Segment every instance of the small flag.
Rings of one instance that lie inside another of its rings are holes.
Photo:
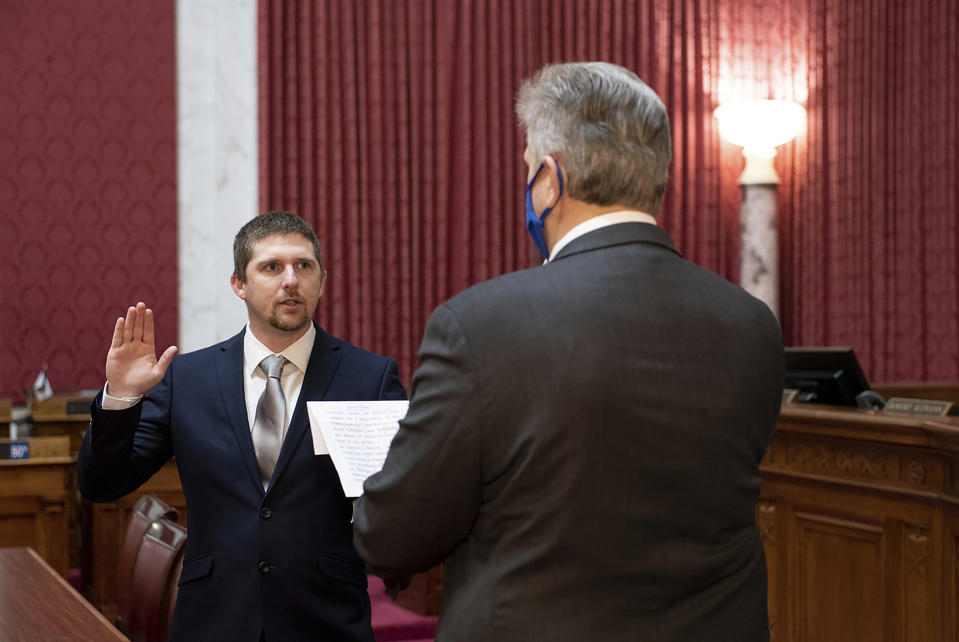
[[[34,401],[43,401],[53,396],[54,392],[46,373],[46,365],[37,376],[32,389]]]

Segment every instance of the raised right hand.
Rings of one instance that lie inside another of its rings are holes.
[[[160,381],[177,351],[177,346],[169,346],[157,360],[154,336],[154,324],[152,310],[148,309],[142,301],[135,306],[128,308],[126,318],[120,316],[116,322],[111,346],[108,353],[106,362],[107,392],[114,397],[138,397],[143,395]]]

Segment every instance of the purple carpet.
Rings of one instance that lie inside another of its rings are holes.
[[[398,606],[391,601],[380,578],[370,575],[368,579],[368,590],[372,605],[372,627],[377,642],[430,642],[434,640],[438,617],[420,615]]]

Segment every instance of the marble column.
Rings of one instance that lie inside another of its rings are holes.
[[[773,184],[750,184],[741,182],[743,193],[741,212],[741,258],[740,285],[751,294],[766,303],[772,312],[779,318],[779,260],[776,212],[776,196],[777,186]]]
[[[245,305],[233,294],[228,281],[233,270],[232,241],[237,230],[257,213],[258,158],[257,153],[257,0],[177,0],[178,190],[179,347],[182,353],[206,346],[235,334],[246,321]]]

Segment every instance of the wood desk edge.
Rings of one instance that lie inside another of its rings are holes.
[[[777,424],[777,432],[793,432],[818,434],[903,445],[930,447],[947,451],[959,452],[959,418],[951,417],[934,418],[919,416],[884,414],[878,411],[852,408],[787,404],[782,407]]]
[[[49,413],[51,414],[36,414],[32,415],[33,423],[45,423],[62,422],[89,423],[91,417],[89,413],[81,414]]]
[[[51,576],[77,598],[89,612],[95,616],[95,618],[105,625],[111,633],[115,635],[115,639],[125,641],[129,640],[117,630],[114,625],[107,620],[102,614],[57,572],[31,547],[10,547],[5,550],[24,550],[40,564],[46,568]]]
[[[0,466],[20,466],[39,465],[62,464],[71,464],[76,463],[76,457],[70,456],[57,456],[55,457],[38,457],[22,459],[8,459],[0,460]]]

